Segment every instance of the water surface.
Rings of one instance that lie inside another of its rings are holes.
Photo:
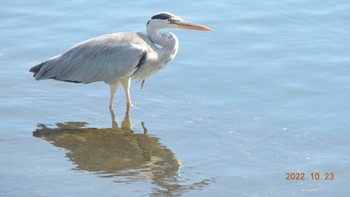
[[[252,0],[244,1],[206,1],[194,2],[182,1],[170,2],[158,1],[150,2],[110,1],[88,2],[77,0],[68,2],[32,1],[15,1],[1,2],[0,9],[0,88],[0,196],[203,196],[348,196],[350,192],[348,187],[350,176],[349,139],[350,55],[350,5],[347,1],[281,0],[270,2]],[[178,31],[174,32],[180,40],[180,50],[175,60],[167,67],[148,79],[142,91],[136,82],[132,85],[131,94],[134,105],[129,112],[125,111],[123,90],[117,92],[115,104],[115,120],[108,111],[109,88],[104,83],[82,84],[73,84],[54,81],[35,81],[28,71],[30,67],[61,53],[76,43],[101,34],[125,31],[145,31],[145,25],[149,17],[160,11],[168,11],[188,20],[211,27],[214,32]],[[288,172],[304,172],[310,179],[310,173],[319,172],[322,176],[333,171],[335,180],[323,180],[285,181]]]

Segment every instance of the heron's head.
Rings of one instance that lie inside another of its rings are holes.
[[[211,31],[211,29],[207,27],[197,24],[192,23],[184,20],[170,13],[165,12],[161,12],[151,17],[151,19],[147,22],[147,26],[150,27],[157,29],[187,29],[194,30],[207,31]]]

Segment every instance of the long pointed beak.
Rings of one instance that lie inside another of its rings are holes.
[[[192,23],[187,21],[177,21],[176,23],[180,28],[185,29],[197,30],[202,31],[211,31],[213,30],[208,27],[197,24]]]

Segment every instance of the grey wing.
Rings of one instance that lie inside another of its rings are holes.
[[[147,47],[142,43],[131,44],[129,41],[134,39],[117,39],[118,35],[106,35],[77,44],[63,54],[50,59],[42,64],[39,71],[35,75],[36,80],[45,79],[52,79],[75,82],[88,83],[99,81],[105,81],[106,83],[110,83],[121,78],[132,75],[137,69],[140,63],[144,61],[147,56]]]

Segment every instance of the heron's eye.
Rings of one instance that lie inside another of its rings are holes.
[[[169,22],[173,22],[176,21],[172,18],[169,18],[168,20]]]

